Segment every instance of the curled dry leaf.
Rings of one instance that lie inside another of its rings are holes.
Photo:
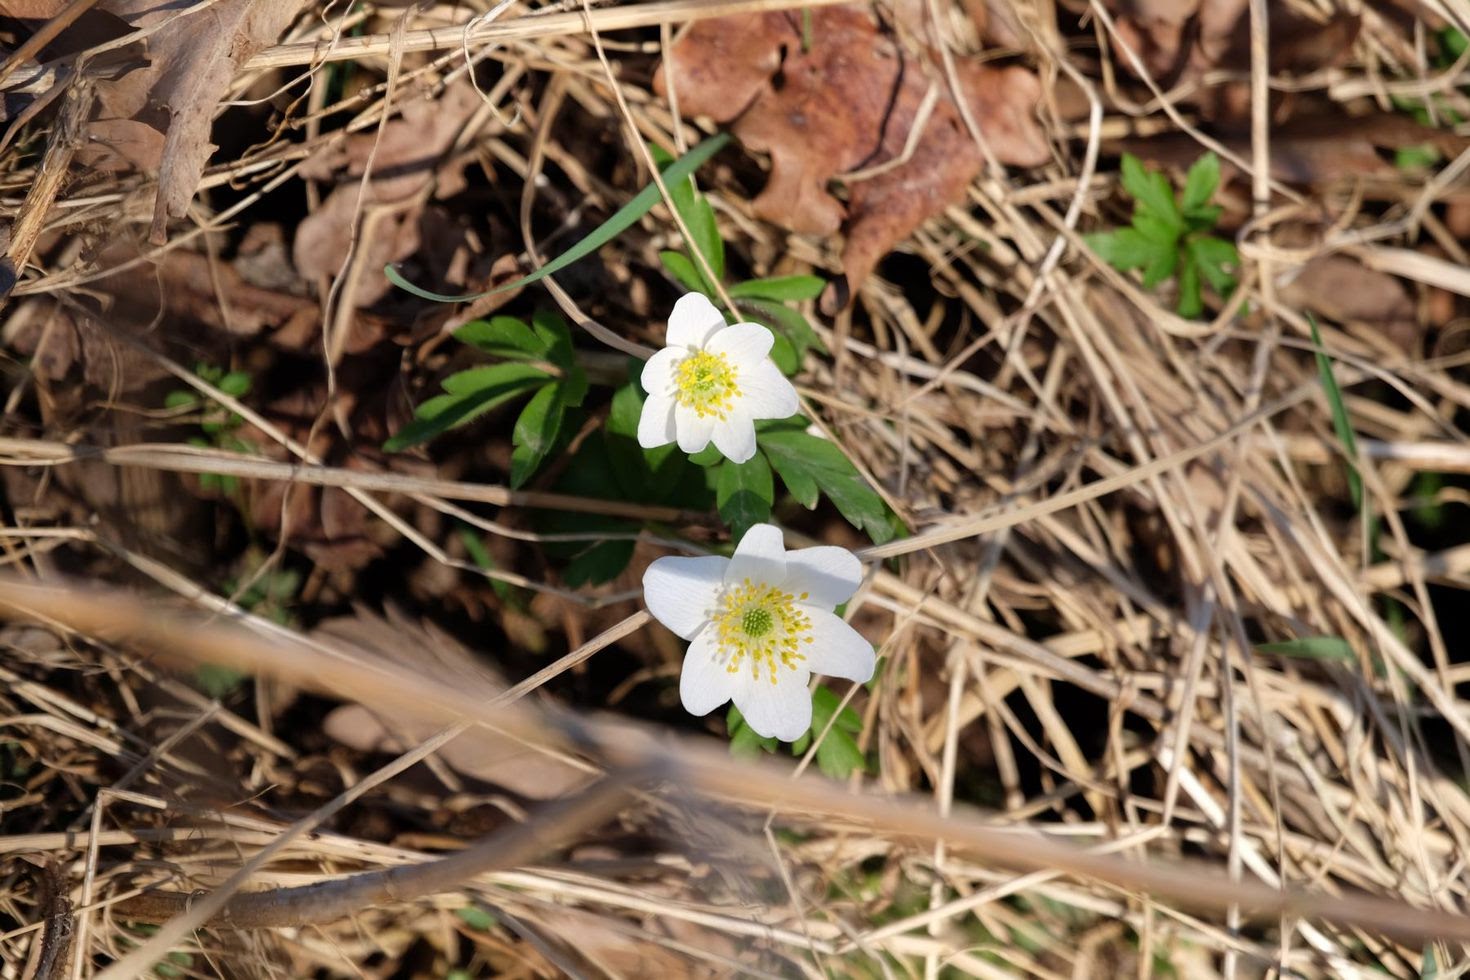
[[[760,217],[802,234],[830,235],[848,223],[843,268],[849,294],[857,290],[879,260],[924,221],[960,199],[985,162],[954,101],[943,74],[897,43],[862,7],[848,6],[811,10],[810,48],[804,51],[801,16],[791,11],[708,19],[695,24],[669,52],[654,81],[659,93],[674,87],[682,113],[709,116],[722,123],[739,118],[733,130],[746,146],[771,154],[770,181],[752,204]],[[1000,164],[1039,165],[1049,159],[1049,148],[1032,113],[1041,96],[1038,80],[1024,68],[981,65],[960,58],[956,67],[960,94]],[[846,206],[827,189],[830,180],[852,172]],[[823,296],[823,308],[834,312],[841,291]],[[911,155],[905,156],[912,129],[922,126]],[[922,119],[924,104],[932,98],[932,111]]]

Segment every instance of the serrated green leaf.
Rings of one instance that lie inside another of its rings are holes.
[[[464,424],[536,386],[545,384],[548,376],[543,372],[524,364],[508,363],[471,369],[445,379],[444,386],[449,389],[452,381],[455,391],[426,400],[415,412],[415,419],[384,443],[384,451],[395,452],[422,443],[451,428]]]
[[[666,270],[685,290],[709,295],[713,290],[693,262],[681,252],[664,250],[658,253],[660,261]]]
[[[478,320],[467,323],[455,330],[453,335],[459,340],[487,353],[496,356],[517,359],[548,359],[550,345],[521,319],[509,316],[496,316],[488,320]]]
[[[563,573],[563,581],[568,587],[578,588],[588,585],[599,585],[613,580],[627,567],[632,557],[636,541],[620,539],[598,542],[575,556],[568,564]]]
[[[758,434],[758,443],[792,495],[806,506],[815,506],[815,487],[828,497],[847,520],[865,533],[876,543],[883,543],[893,536],[886,518],[887,510],[881,498],[868,485],[840,449],[829,441],[795,430],[774,430]]]
[[[697,466],[704,468],[709,468],[726,459],[721,452],[711,443],[702,450],[689,456],[689,461]]]
[[[563,253],[530,275],[484,292],[459,296],[435,293],[418,287],[409,282],[391,265],[384,267],[385,276],[396,286],[422,299],[453,303],[466,302],[528,285],[555,273],[595,251],[630,227],[651,210],[662,199],[657,185],[651,182],[594,231]],[[668,167],[662,174],[666,184],[680,181],[687,177],[729,142],[729,133],[717,133],[703,141]]]
[[[756,755],[758,750],[774,752],[779,742],[775,737],[762,737],[747,725],[738,709],[732,703],[726,714],[727,731],[731,740],[731,754],[749,757]]]
[[[816,298],[826,286],[826,281],[820,277],[809,275],[794,275],[745,281],[731,286],[728,291],[732,299],[765,299],[780,302],[799,301]]]
[[[1167,177],[1159,172],[1145,169],[1139,159],[1131,154],[1123,154],[1121,172],[1124,189],[1135,199],[1135,213],[1141,211],[1154,216],[1182,232],[1184,224]]]
[[[540,309],[533,314],[532,329],[546,346],[548,360],[568,371],[574,365],[574,353],[570,330],[566,322],[558,312],[548,309]]]
[[[1111,232],[1089,234],[1083,237],[1090,248],[1109,264],[1120,271],[1128,271],[1146,266],[1153,262],[1161,255],[1173,250],[1173,246],[1164,247],[1159,243],[1149,239],[1136,229],[1130,227]]]
[[[1195,233],[1212,231],[1217,223],[1223,211],[1222,207],[1210,205],[1194,209],[1184,214],[1185,223],[1189,231]]]
[[[1171,277],[1179,266],[1179,253],[1177,248],[1171,248],[1165,251],[1159,251],[1145,268],[1143,273],[1142,282],[1143,287],[1147,289],[1154,288]]]
[[[1187,214],[1210,203],[1219,185],[1221,173],[1219,158],[1212,152],[1207,152],[1194,162],[1188,171],[1180,203],[1182,211]]]
[[[628,499],[662,503],[667,499],[688,469],[683,455],[673,443],[651,449],[643,449],[638,442],[637,433],[645,399],[641,386],[634,380],[616,389],[612,399],[605,431],[610,466],[619,488]]]
[[[1259,652],[1301,658],[1343,660],[1353,660],[1355,656],[1353,649],[1343,638],[1335,636],[1313,636],[1286,641],[1257,644],[1256,648]]]
[[[1192,319],[1199,317],[1203,311],[1203,304],[1199,269],[1193,257],[1187,257],[1178,267],[1178,285],[1179,295],[1176,310],[1181,317]]]
[[[752,525],[769,521],[774,495],[774,485],[770,467],[762,453],[757,452],[751,459],[739,464],[726,460],[718,469],[716,496],[717,505],[721,518],[730,529],[733,537],[738,541]]]
[[[1223,295],[1234,288],[1234,279],[1229,270],[1240,266],[1238,253],[1233,243],[1213,236],[1191,238],[1186,246],[1189,253],[1200,267],[1200,273],[1212,288]]]
[[[551,384],[540,388],[525,405],[516,421],[513,432],[513,446],[510,482],[512,489],[518,489],[531,477],[553,448],[561,425],[565,407],[561,399],[561,385]]]
[[[1180,233],[1180,229],[1150,214],[1136,214],[1132,220],[1132,227],[1149,242],[1155,245],[1159,252],[1176,249]]]
[[[835,779],[847,779],[853,772],[863,769],[866,763],[864,755],[857,745],[853,737],[846,732],[833,728],[817,747],[817,763],[821,771],[829,777]]]
[[[812,729],[817,732],[823,731],[841,703],[841,699],[832,689],[825,687],[818,687],[812,693],[813,716]],[[833,726],[833,730],[842,730],[854,735],[860,733],[862,726],[861,718],[850,705],[843,708]]]

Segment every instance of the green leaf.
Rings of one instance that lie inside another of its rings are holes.
[[[768,460],[794,497],[808,507],[815,506],[815,489],[819,487],[849,522],[866,533],[876,543],[883,543],[894,535],[887,521],[887,510],[881,498],[867,484],[851,462],[835,444],[800,431],[777,429],[758,434],[758,441]]]
[[[738,540],[752,525],[769,521],[774,495],[774,486],[770,467],[763,455],[758,451],[751,459],[739,464],[726,460],[718,469],[717,504],[721,518],[730,529],[733,537]]]
[[[628,499],[661,502],[667,498],[686,471],[685,458],[675,443],[644,450],[638,442],[637,433],[645,398],[639,382],[631,381],[615,390],[611,403],[605,431],[610,466],[619,488]]]
[[[702,450],[689,456],[689,461],[699,467],[708,468],[724,460],[723,454],[711,443]]]
[[[853,736],[846,732],[834,729],[819,743],[817,751],[817,763],[822,772],[831,778],[838,779],[847,779],[853,772],[863,769],[867,763]]]
[[[791,343],[784,335],[774,333],[772,345],[769,356],[778,369],[786,376],[793,376],[800,370],[800,358]]]
[[[420,298],[436,302],[461,303],[522,287],[554,274],[599,249],[634,224],[654,207],[662,199],[657,184],[650,183],[594,231],[559,256],[528,276],[485,292],[458,296],[434,293],[415,286],[402,277],[392,265],[385,266],[384,273],[391,283]],[[703,141],[667,168],[662,175],[666,184],[683,180],[726,145],[731,138],[728,133],[717,133]]]
[[[778,303],[759,299],[745,299],[736,301],[737,312],[744,312],[790,341],[799,357],[803,356],[812,348],[825,355],[827,350],[813,327],[802,313]]]
[[[1172,276],[1178,267],[1179,261],[1179,251],[1172,247],[1166,250],[1159,251],[1145,268],[1143,273],[1142,282],[1143,287],[1147,289],[1154,288]]]
[[[1235,278],[1227,269],[1239,267],[1239,256],[1233,243],[1212,236],[1190,239],[1186,247],[1188,252],[1203,279],[1218,294],[1224,297],[1235,289]]]
[[[525,483],[545,459],[554,446],[561,424],[565,406],[561,399],[562,390],[560,384],[551,384],[540,388],[525,405],[514,426],[512,461],[510,484],[512,489],[517,489]]]
[[[1206,152],[1189,169],[1182,194],[1181,208],[1187,214],[1209,204],[1219,185],[1221,172],[1219,158],[1212,152]]]
[[[747,725],[738,709],[732,704],[726,714],[727,731],[731,740],[731,754],[743,757],[754,757],[762,750],[766,752],[774,752],[779,742],[775,737],[762,737]]]
[[[626,568],[631,560],[636,542],[631,539],[600,541],[582,551],[571,560],[563,571],[563,581],[569,588],[578,588],[588,585],[599,585],[613,580]]]
[[[532,328],[536,335],[546,346],[548,358],[555,364],[564,368],[570,368],[574,360],[573,347],[569,327],[560,314],[551,309],[540,309],[533,314]]]
[[[745,281],[731,286],[728,291],[732,299],[765,299],[780,302],[799,301],[816,298],[825,287],[826,281],[819,277],[810,275],[794,275]]]
[[[714,291],[691,260],[681,252],[669,250],[659,251],[659,258],[665,269],[685,290],[709,295]]]
[[[1124,228],[1116,231],[1090,234],[1083,237],[1087,245],[1107,263],[1120,271],[1126,271],[1147,266],[1160,255],[1172,250],[1172,245],[1166,248],[1145,236],[1135,228]]]
[[[1179,296],[1176,310],[1181,317],[1192,319],[1199,317],[1203,311],[1203,304],[1199,269],[1195,260],[1188,256],[1178,269],[1178,280]]]
[[[200,404],[201,398],[197,393],[191,390],[172,390],[165,396],[164,407],[170,409],[192,408]]]
[[[841,699],[832,689],[825,687],[817,687],[812,695],[813,713],[812,730],[818,733],[825,729],[833,714],[841,703]],[[833,727],[833,731],[844,731],[853,735],[860,734],[862,727],[861,718],[851,706],[846,706],[842,711]]]
[[[1135,214],[1139,210],[1151,214],[1182,231],[1185,227],[1168,180],[1162,173],[1145,169],[1137,157],[1131,154],[1123,154],[1121,170],[1123,187],[1136,201]]]
[[[384,451],[396,452],[424,442],[453,427],[465,424],[533,387],[544,385],[549,377],[544,372],[524,364],[507,363],[471,369],[445,379],[443,385],[449,393],[431,398],[420,405],[415,413],[415,419],[384,443]]]
[[[1176,249],[1181,230],[1152,215],[1138,214],[1132,219],[1132,227],[1148,241],[1154,244],[1159,251]]]
[[[715,211],[705,196],[696,194],[693,202],[682,215],[698,249],[707,261],[716,280],[723,280],[725,269],[725,258],[724,245],[719,233]]]
[[[550,346],[521,319],[509,316],[496,316],[487,321],[483,320],[472,321],[461,326],[453,334],[457,339],[491,355],[515,359],[545,359],[549,357]]]
[[[215,386],[225,394],[237,399],[249,393],[252,386],[252,380],[250,374],[242,371],[232,371],[222,376]]]
[[[1438,966],[1434,948],[1432,943],[1426,943],[1423,950],[1419,974],[1421,980],[1438,980],[1441,974]]]
[[[196,669],[195,678],[201,689],[208,696],[216,700],[224,698],[238,688],[247,675],[232,668],[213,664],[202,664]]]
[[[1324,350],[1315,318],[1307,313],[1320,380],[1329,402],[1334,430],[1345,451],[1348,463],[1347,478],[1351,497],[1356,508],[1362,509],[1365,503],[1361,478],[1356,467],[1358,456],[1355,434],[1339,387],[1336,381],[1331,362]]]
[[[1286,641],[1256,644],[1256,648],[1259,652],[1301,658],[1343,660],[1353,660],[1355,656],[1353,649],[1343,638],[1335,636],[1313,636]]]
[[[476,905],[468,905],[455,910],[456,915],[470,928],[481,931],[489,931],[497,925],[498,921],[496,917],[483,907]]]

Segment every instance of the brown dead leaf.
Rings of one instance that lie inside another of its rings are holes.
[[[366,307],[380,298],[391,288],[381,269],[418,251],[422,243],[420,220],[428,188],[438,180],[437,190],[442,197],[457,192],[463,185],[459,171],[440,167],[442,159],[482,100],[468,80],[460,80],[434,99],[417,99],[405,105],[401,115],[385,124],[380,140],[375,131],[354,136],[307,159],[302,174],[316,179],[340,181],[323,203],[300,224],[293,243],[293,258],[299,274],[309,281],[337,277],[350,250],[359,213],[372,207],[379,210],[370,234],[362,237],[369,254],[363,258],[364,276],[355,284],[354,305]],[[365,189],[360,179],[371,159],[372,174]]]
[[[1402,280],[1388,274],[1366,268],[1356,259],[1343,255],[1327,255],[1309,261],[1278,293],[1280,300],[1294,308],[1314,311],[1321,317],[1341,323],[1360,323],[1378,331],[1401,349],[1413,352],[1419,334],[1415,322],[1415,306],[1413,298]]]
[[[760,217],[802,234],[829,235],[847,222],[848,237],[842,260],[848,295],[857,290],[878,260],[922,223],[959,199],[984,163],[940,72],[928,70],[923,59],[903,49],[862,7],[842,6],[811,11],[811,50],[803,51],[800,17],[789,11],[698,21],[673,48],[655,78],[655,89],[665,93],[672,77],[682,113],[737,121],[733,131],[747,147],[771,154],[771,176],[752,206]],[[1049,159],[1049,149],[1031,110],[1040,99],[1040,85],[1029,71],[961,61],[957,67],[961,92],[999,163],[1036,166]],[[911,156],[903,158],[908,139],[931,87],[937,98]],[[847,206],[829,192],[828,182],[852,171],[868,171],[851,179]],[[836,294],[829,290],[823,308],[836,308]]]

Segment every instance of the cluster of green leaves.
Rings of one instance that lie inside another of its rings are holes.
[[[816,761],[821,771],[832,778],[842,779],[866,767],[866,760],[856,741],[862,730],[862,720],[851,706],[838,709],[841,703],[837,695],[827,687],[818,687],[812,693],[812,722],[810,730],[789,746],[792,755],[800,757],[808,750],[814,737],[826,730],[826,734],[816,747]],[[732,705],[727,712],[726,722],[731,741],[731,754],[747,757],[758,755],[761,751],[772,753],[777,752],[778,742],[774,737],[763,738],[746,724],[738,709]]]
[[[301,573],[294,569],[276,566],[261,574],[249,576],[249,585],[237,596],[242,582],[234,577],[223,582],[223,593],[234,598],[236,604],[247,611],[284,626],[292,623],[292,608],[302,584]],[[195,677],[201,689],[210,697],[218,699],[226,697],[237,688],[247,675],[232,668],[213,664],[206,664],[196,668]],[[256,549],[248,551],[243,564],[256,567],[263,557]]]
[[[1182,317],[1197,318],[1203,311],[1202,283],[1224,297],[1234,290],[1236,283],[1232,270],[1239,267],[1239,256],[1233,244],[1212,234],[1222,209],[1210,203],[1221,180],[1219,160],[1213,153],[1204,154],[1190,169],[1182,192],[1177,196],[1166,175],[1147,168],[1132,154],[1124,154],[1121,168],[1123,188],[1134,201],[1131,227],[1086,236],[1087,245],[1119,271],[1142,270],[1144,288],[1154,288],[1173,277],[1178,279],[1177,311]]]
[[[445,393],[429,399],[417,407],[414,420],[385,442],[384,450],[399,451],[422,443],[451,428],[462,426],[495,408],[529,393],[530,397],[519,414],[513,430],[513,448],[510,484],[515,489],[525,484],[556,446],[567,411],[581,405],[588,388],[586,375],[576,361],[567,323],[551,310],[535,313],[531,325],[516,317],[502,316],[468,323],[455,331],[455,338],[503,361],[499,363],[475,366],[448,376],[441,383]]]
[[[204,448],[215,448],[230,452],[249,453],[253,448],[234,433],[243,423],[242,417],[191,388],[173,390],[166,395],[164,405],[168,410],[198,412],[201,435],[189,437],[188,444]],[[200,361],[195,367],[195,375],[236,400],[245,397],[252,389],[252,378],[246,371],[230,370]],[[238,490],[238,479],[233,476],[202,472],[198,477],[201,488],[232,496]]]

